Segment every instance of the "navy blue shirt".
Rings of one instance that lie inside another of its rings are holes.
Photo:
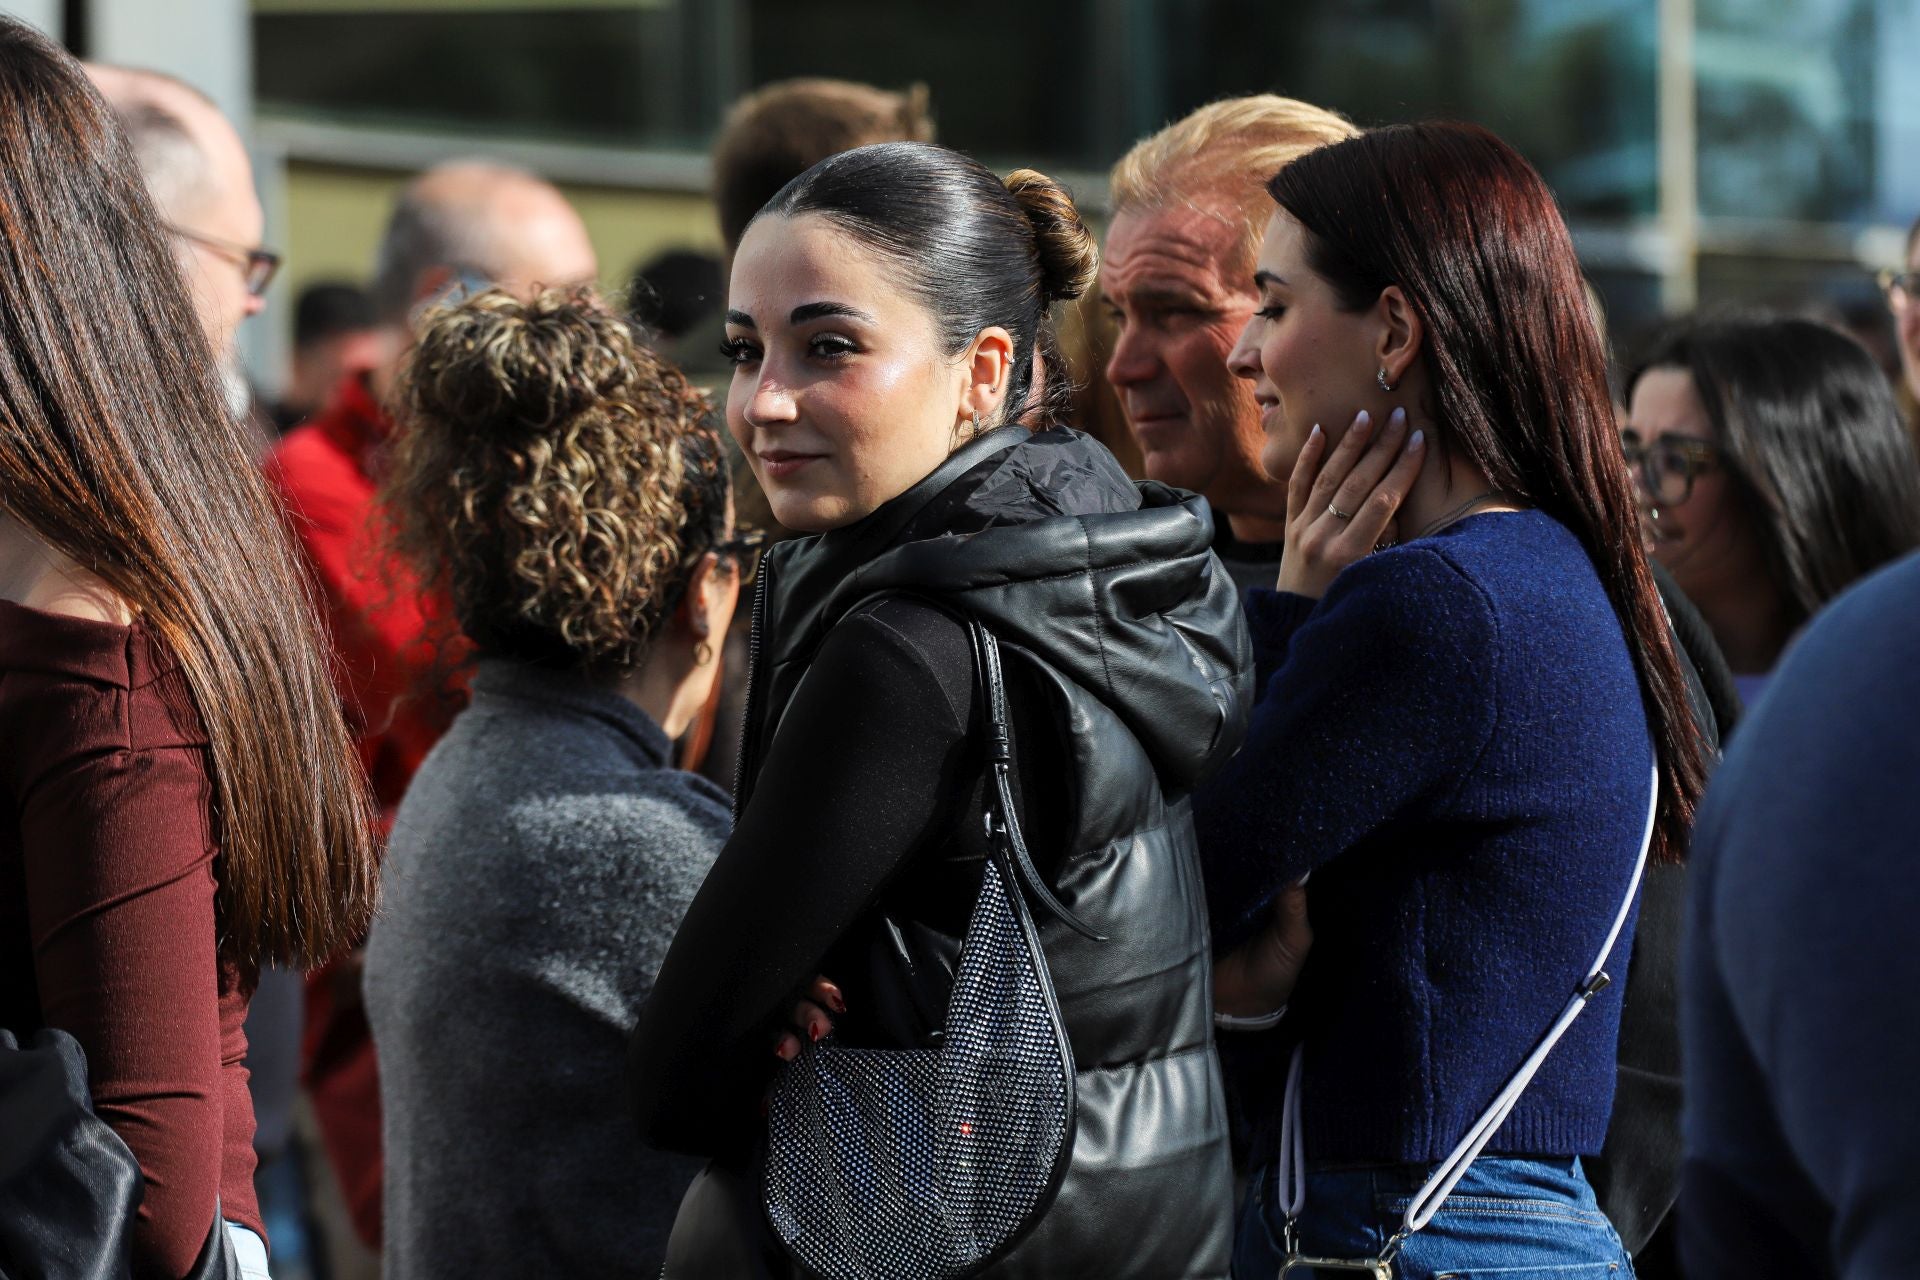
[[[1818,618],[1792,650],[1734,740],[1701,808],[1692,855],[1692,896],[1683,982],[1686,1111],[1681,1226],[1688,1274],[1696,1280],[1782,1276],[1890,1277],[1916,1274],[1913,1226],[1920,1212],[1920,1036],[1912,1015],[1920,983],[1920,951],[1911,935],[1920,910],[1920,560],[1910,557],[1845,594]]]
[[[1638,856],[1650,795],[1653,750],[1635,671],[1619,619],[1579,539],[1547,514],[1531,511],[1475,515],[1426,538],[1371,555],[1343,572],[1320,601],[1260,589],[1246,593],[1262,692],[1245,747],[1195,798],[1216,948],[1226,951],[1261,928],[1278,891],[1307,872],[1316,946],[1294,995],[1291,1016],[1305,1045],[1305,1136],[1308,1160],[1419,1162],[1445,1157],[1554,1020],[1603,943]],[[1596,998],[1544,1067],[1489,1149],[1537,1155],[1595,1154],[1604,1143],[1614,1084],[1621,983]],[[1612,971],[1624,977],[1632,929],[1619,939]],[[1274,1077],[1269,1108],[1277,1113],[1283,1079]]]

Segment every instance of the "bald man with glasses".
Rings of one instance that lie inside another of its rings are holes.
[[[89,64],[88,73],[116,113],[126,131],[160,216],[174,236],[176,255],[213,354],[223,370],[231,371],[239,325],[262,308],[264,294],[280,263],[279,255],[262,246],[264,217],[247,151],[237,131],[209,98],[184,82],[156,72]]]

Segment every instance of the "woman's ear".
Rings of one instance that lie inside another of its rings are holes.
[[[732,559],[725,559],[713,552],[707,552],[689,571],[686,587],[672,618],[672,625],[683,633],[690,644],[697,645],[723,635],[736,605],[741,584],[738,567]]]
[[[1381,325],[1375,354],[1388,387],[1397,385],[1422,350],[1424,339],[1424,322],[1398,285],[1390,285],[1382,291],[1375,305],[1376,316]]]
[[[965,380],[960,401],[957,426],[970,426],[975,414],[984,423],[993,422],[1005,402],[1010,385],[1015,353],[1015,342],[1010,332],[1001,326],[990,326],[978,335],[962,363],[962,370]]]

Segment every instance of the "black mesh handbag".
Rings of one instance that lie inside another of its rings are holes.
[[[986,820],[992,852],[960,953],[939,1048],[897,1050],[838,1047],[829,1035],[784,1068],[770,1100],[761,1197],[768,1222],[796,1261],[828,1280],[941,1280],[972,1275],[1012,1250],[1047,1210],[1066,1172],[1075,1130],[1075,1065],[1023,887],[1045,908],[1088,936],[1098,938],[1055,899],[1032,865],[1012,801],[1010,733],[997,642],[978,622],[968,622],[987,705],[991,775]]]

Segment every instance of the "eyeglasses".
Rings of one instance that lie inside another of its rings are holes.
[[[1637,430],[1627,429],[1620,433],[1622,452],[1644,491],[1657,503],[1674,508],[1685,503],[1690,496],[1697,477],[1717,469],[1721,460],[1720,447],[1709,441],[1672,435],[1664,436],[1650,444],[1643,442]]]
[[[737,529],[734,537],[716,542],[709,548],[714,554],[734,559],[743,568],[743,577],[751,578],[757,567],[759,557],[769,539],[767,531],[755,529]]]
[[[206,235],[177,225],[168,224],[172,233],[202,246],[242,268],[248,293],[255,297],[263,296],[281,263],[281,255],[260,247],[249,247]]]
[[[1920,271],[1896,271],[1892,269],[1884,269],[1877,273],[1877,283],[1893,309],[1904,309],[1916,296],[1920,296]]]

